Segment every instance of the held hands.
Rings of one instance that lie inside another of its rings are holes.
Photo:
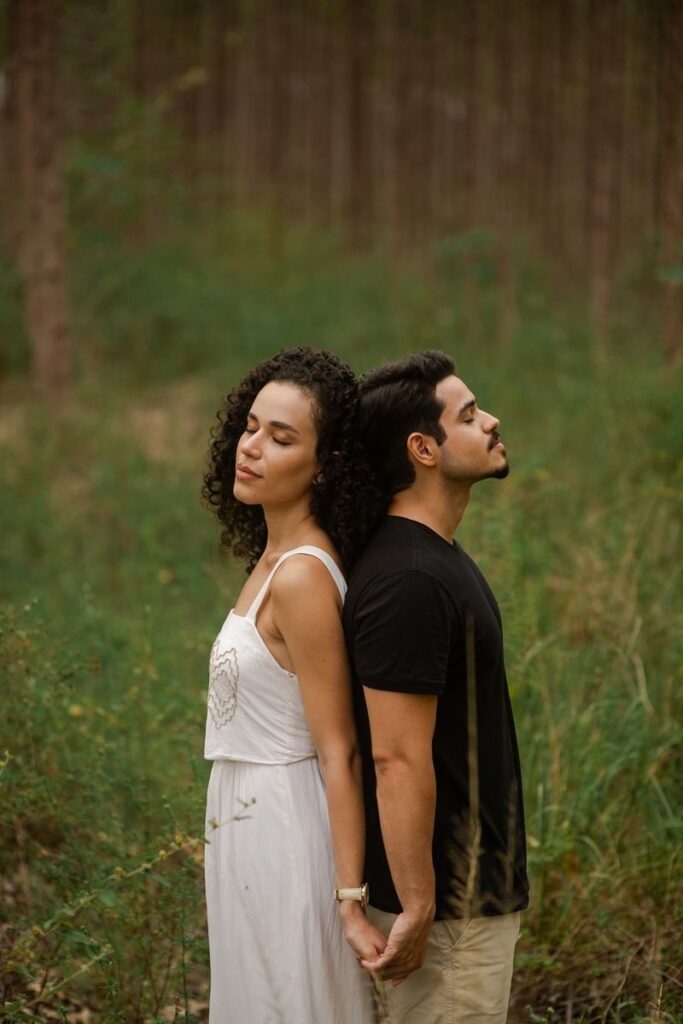
[[[397,986],[411,973],[424,963],[428,935],[433,919],[434,908],[428,913],[411,914],[407,911],[402,912],[395,920],[383,951],[377,958],[361,958],[361,966],[372,974],[378,981],[390,980],[393,986]]]
[[[384,935],[366,916],[359,903],[349,901],[341,904],[342,925],[345,939],[361,964],[365,960],[373,961],[384,951],[387,941]]]

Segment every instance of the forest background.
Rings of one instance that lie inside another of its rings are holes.
[[[503,609],[509,674],[523,760],[533,894],[517,956],[511,1011],[512,1024],[682,1022],[683,1016],[681,558],[683,226],[683,4],[678,0],[281,0],[1,0],[0,9],[2,148],[0,267],[1,672],[0,982],[4,1021],[200,1022],[207,1018],[208,963],[202,893],[203,808],[207,770],[202,751],[208,649],[243,579],[242,569],[217,554],[218,529],[198,500],[209,430],[222,397],[248,366],[286,345],[329,346],[361,370],[424,346],[447,349],[485,407],[499,414],[514,468],[509,480],[478,489],[459,536],[489,577]]]

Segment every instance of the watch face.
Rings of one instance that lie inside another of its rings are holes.
[[[359,902],[364,909],[367,905],[369,900],[369,888],[368,883],[363,883],[359,888],[335,888],[334,895],[335,900],[340,901],[348,899],[354,900]]]

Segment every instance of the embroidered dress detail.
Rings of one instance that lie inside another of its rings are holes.
[[[221,649],[221,636],[219,635],[214,642],[211,651],[209,673],[208,711],[215,725],[219,729],[225,726],[234,716],[237,705],[237,692],[239,673],[237,653],[234,647],[227,649]]]

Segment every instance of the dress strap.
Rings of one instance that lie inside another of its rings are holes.
[[[304,545],[288,551],[282,554],[269,574],[244,617],[255,623],[257,615],[270,586],[274,575],[285,560],[296,554],[306,554],[318,558],[328,569],[339,591],[343,603],[346,594],[347,584],[339,568],[330,555],[321,548],[310,545]]]

